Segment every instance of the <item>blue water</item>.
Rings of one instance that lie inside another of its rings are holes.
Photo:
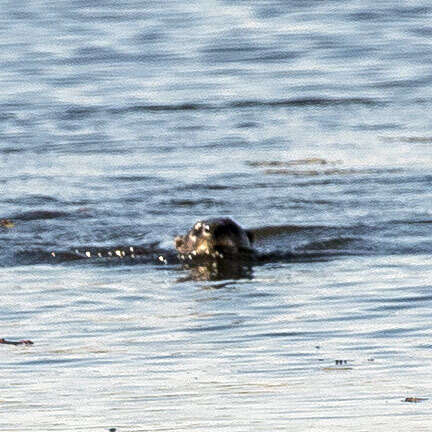
[[[431,367],[432,253],[432,118],[429,112],[432,100],[431,6],[427,2],[287,1],[162,1],[2,2],[0,24],[0,219],[10,219],[15,226],[0,226],[1,335],[10,340],[32,339],[33,346],[0,345],[0,431],[7,431],[144,431],[267,431],[271,430],[346,431],[430,430],[432,391]],[[175,259],[173,237],[186,231],[198,219],[229,214],[245,227],[258,229],[256,248],[265,258],[242,277],[196,278]],[[408,396],[427,399],[418,403],[404,402]]]

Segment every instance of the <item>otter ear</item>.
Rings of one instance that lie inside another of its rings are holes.
[[[246,234],[251,244],[254,243],[255,239],[255,236],[253,232],[249,230],[246,230]]]

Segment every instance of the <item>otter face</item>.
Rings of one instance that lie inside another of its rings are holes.
[[[197,222],[187,234],[183,236],[177,236],[174,240],[177,251],[181,254],[204,255],[211,255],[223,253],[228,253],[232,255],[238,254],[242,251],[250,251],[252,246],[253,238],[252,233],[246,231],[230,218],[221,218],[217,219],[211,219]]]

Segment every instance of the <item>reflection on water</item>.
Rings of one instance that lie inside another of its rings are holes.
[[[427,114],[430,103],[430,6],[421,0],[402,5],[393,3],[265,1],[233,2],[126,1],[120,2],[48,2],[42,9],[33,4],[5,4],[0,25],[0,77],[3,85],[0,106],[0,268],[2,337],[9,341],[32,340],[34,345],[0,344],[1,431],[73,431],[216,430],[242,431],[292,429],[326,431],[387,430],[397,424],[407,430],[428,430],[431,395],[430,367],[431,185],[431,129]],[[173,246],[173,238],[197,220],[229,214],[256,234],[257,260],[242,267],[233,262],[226,268],[180,265]]]

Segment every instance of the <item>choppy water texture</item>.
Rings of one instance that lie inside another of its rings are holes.
[[[431,52],[432,9],[428,2],[286,1],[63,1],[3,2],[0,23],[0,218],[13,221],[0,227],[1,338],[34,340],[34,346],[0,345],[0,431],[106,431],[114,426],[118,432],[159,431],[347,431],[430,430],[432,394],[431,364],[432,196]],[[256,248],[268,258],[254,266],[244,277],[214,280],[196,280],[175,261],[172,239],[200,218],[230,214],[245,227],[260,228]]]

